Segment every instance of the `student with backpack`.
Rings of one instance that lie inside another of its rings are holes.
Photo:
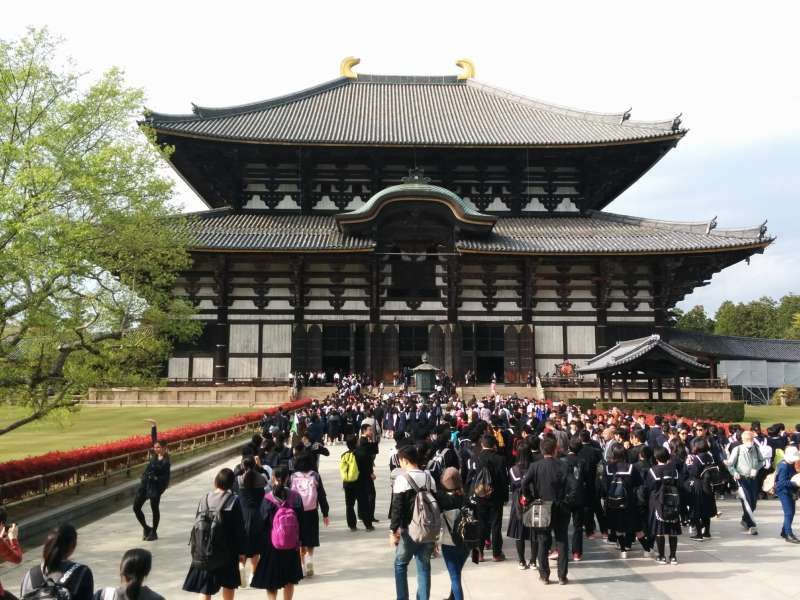
[[[301,562],[303,562],[305,576],[310,577],[314,576],[314,568],[313,559],[314,549],[320,545],[319,534],[319,513],[321,509],[325,527],[329,526],[329,506],[321,477],[314,468],[315,458],[310,452],[304,452],[298,456],[295,462],[295,469],[290,478],[290,489],[302,498],[303,510],[300,516],[301,522],[301,538],[300,545]]]
[[[720,470],[709,450],[707,438],[699,436],[692,439],[691,446],[692,453],[686,459],[687,484],[690,520],[693,532],[689,539],[696,541],[702,541],[711,538],[710,527],[710,519],[717,515],[716,493],[720,492],[724,484]]]
[[[360,483],[360,473],[357,458],[355,452],[357,444],[357,439],[353,434],[344,439],[348,449],[340,457],[339,468],[345,497],[346,521],[349,529],[353,532],[357,531],[357,517],[363,521],[366,530],[375,530],[368,516],[366,490]],[[356,503],[358,506],[356,511]]]
[[[576,436],[569,440],[567,455],[561,459],[566,465],[564,504],[571,514],[573,529],[571,544],[572,561],[578,562],[582,560],[584,531],[584,521],[589,499],[588,493],[590,474],[587,464],[578,456],[582,446],[580,438]]]
[[[655,449],[654,454],[656,465],[649,470],[645,480],[645,491],[648,501],[648,531],[654,536],[658,554],[656,561],[661,564],[677,564],[676,556],[678,536],[682,534],[681,523],[681,490],[683,486],[681,475],[666,449],[662,447]],[[665,538],[669,539],[669,559],[665,556],[666,543]]]
[[[68,591],[70,600],[92,600],[94,589],[93,575],[89,567],[70,560],[77,547],[77,531],[71,524],[64,524],[49,533],[43,547],[43,562],[29,570],[24,577],[21,585],[20,596],[23,600],[34,598],[43,600],[49,598],[56,600],[63,598],[63,590]]]
[[[283,600],[292,600],[295,585],[303,579],[303,573],[299,550],[302,533],[302,524],[303,502],[299,495],[289,488],[289,470],[284,464],[274,469],[272,479],[272,491],[267,494],[262,505],[262,517],[265,523],[265,539],[260,561],[251,583],[251,588],[266,589],[268,600],[277,600],[278,590],[283,589]]]
[[[396,594],[397,600],[409,600],[409,594],[407,577],[408,565],[413,557],[416,561],[417,579],[417,590],[416,599],[421,600],[429,600],[431,575],[430,560],[442,526],[440,511],[434,495],[436,491],[436,484],[430,474],[420,469],[417,448],[409,443],[398,448],[397,455],[403,472],[395,480],[390,503],[390,544],[396,548],[394,565]]]
[[[638,470],[628,462],[627,450],[621,445],[616,445],[612,451],[604,472],[604,484],[605,512],[608,523],[609,531],[615,533],[619,547],[621,559],[627,558],[633,542],[634,537],[638,537],[647,552],[646,542],[642,530],[635,489],[643,484]]]
[[[502,534],[503,507],[509,498],[509,481],[504,457],[497,452],[497,441],[493,434],[488,431],[481,439],[481,450],[477,457],[471,461],[471,486],[472,494],[476,499],[476,513],[482,527],[483,543],[479,549],[480,561],[484,560],[483,551],[490,540],[494,563],[506,560],[502,548],[503,543]]]
[[[442,556],[449,574],[451,583],[451,591],[447,600],[464,600],[464,594],[461,581],[461,574],[471,549],[479,540],[479,526],[472,516],[471,511],[467,504],[459,470],[454,467],[447,467],[442,474],[440,481],[441,486],[436,493],[436,499],[442,514],[442,527],[440,540]]]
[[[233,600],[236,588],[241,585],[239,565],[245,559],[245,531],[239,498],[232,493],[235,477],[231,469],[223,468],[216,474],[214,481],[214,490],[206,494],[199,503],[190,537],[190,550],[192,562],[183,585],[183,590],[201,594],[204,600],[208,600],[222,589],[223,600]]]
[[[143,584],[145,578],[149,575],[152,565],[152,556],[150,552],[139,548],[127,550],[123,555],[120,566],[120,578],[122,585],[118,587],[110,587],[97,591],[94,596],[94,600],[165,600],[163,596],[154,592],[148,587]]]
[[[243,586],[247,586],[257,567],[264,535],[264,527],[260,512],[261,503],[269,485],[269,481],[263,469],[259,468],[252,455],[244,458],[241,464],[242,473],[236,477],[237,487],[245,534],[245,541],[243,553],[245,558],[240,564],[240,576]],[[249,558],[251,567],[250,578],[246,578],[246,563]],[[271,469],[267,468],[271,474]]]

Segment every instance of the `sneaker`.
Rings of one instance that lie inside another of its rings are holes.
[[[554,550],[549,553],[548,558],[550,560],[557,560],[559,555],[558,551],[556,550]]]
[[[529,562],[529,567],[530,569],[536,571],[534,572],[538,572],[537,564],[535,559]]]
[[[785,536],[785,538],[784,538],[786,542],[796,544],[800,544],[800,539],[799,539],[793,534],[792,534]]]
[[[544,585],[549,585],[550,583],[549,579],[547,578],[539,577],[539,581]]]
[[[666,557],[662,556],[658,556],[656,559],[656,562],[662,565],[666,565],[667,563],[667,561]]]
[[[305,576],[308,577],[313,577],[314,573],[314,567],[313,560],[309,559],[307,559],[305,565]]]
[[[627,551],[623,550],[622,552],[621,550],[620,557],[622,559],[626,559],[628,558]]]
[[[493,562],[502,562],[506,560],[506,556],[502,553],[498,554],[500,555],[494,556],[492,557]]]
[[[524,561],[520,561],[518,566],[519,570],[527,570],[529,569],[529,565],[523,560]]]
[[[568,580],[565,576],[565,578],[562,579],[561,577],[559,580],[559,585],[566,585],[568,584]]]
[[[239,587],[243,588],[247,587],[246,581],[247,581],[246,573],[246,569],[244,565],[240,565],[239,568],[240,581],[240,585]]]
[[[572,558],[572,559],[574,562],[578,562],[582,561],[582,554],[580,553],[573,553]]]
[[[671,558],[670,556],[669,563],[671,565],[678,565],[677,557],[673,556]]]
[[[702,535],[694,535],[689,537],[690,540],[695,541],[701,542],[704,541],[705,537],[704,539]]]
[[[146,536],[145,541],[155,541],[159,539],[155,530],[151,528],[149,533],[147,537]]]
[[[749,530],[749,534],[754,536],[759,534],[758,533],[757,527],[750,527]]]
[[[741,527],[745,530],[749,530],[749,526],[747,524],[744,520],[741,520],[740,523]]]

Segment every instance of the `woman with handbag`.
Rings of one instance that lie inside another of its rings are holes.
[[[526,438],[517,446],[517,462],[510,470],[509,475],[511,494],[511,499],[508,524],[506,536],[515,540],[520,570],[525,570],[536,566],[537,543],[533,531],[522,523],[522,507],[520,503],[522,488],[522,483],[532,461],[531,445]],[[529,564],[525,558],[525,547],[529,539],[531,544],[531,558]]]
[[[443,471],[440,481],[440,485],[435,494],[438,504],[442,512],[442,532],[440,540],[442,556],[448,571],[451,583],[451,591],[447,600],[464,600],[464,594],[461,582],[461,573],[468,556],[469,551],[459,533],[459,521],[462,517],[462,510],[466,504],[463,486],[459,470],[454,467],[448,467]]]
[[[166,444],[158,439],[156,421],[152,419],[145,419],[151,426],[151,436],[152,448],[149,461],[142,475],[141,484],[134,499],[133,510],[137,520],[143,529],[143,541],[154,541],[158,539],[157,532],[160,520],[160,499],[169,484],[170,476],[170,462]],[[144,503],[149,500],[152,516],[152,526],[148,526],[142,508]]]

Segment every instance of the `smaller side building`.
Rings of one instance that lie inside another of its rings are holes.
[[[670,329],[664,335],[671,345],[693,355],[710,366],[710,378],[726,378],[734,398],[753,404],[767,404],[775,390],[785,385],[792,385],[800,387],[800,341],[713,335]]]

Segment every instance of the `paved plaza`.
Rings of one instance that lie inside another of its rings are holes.
[[[583,563],[570,563],[570,586],[541,586],[535,570],[518,571],[513,541],[506,539],[503,547],[508,559],[505,563],[466,564],[464,575],[466,598],[477,600],[511,598],[618,599],[710,598],[740,598],[777,599],[795,595],[800,567],[800,549],[777,538],[781,514],[778,501],[761,502],[757,513],[761,534],[757,538],[741,534],[738,505],[732,500],[719,503],[724,516],[712,521],[713,540],[701,543],[688,541],[687,534],[680,538],[678,566],[662,566],[634,551],[626,562],[619,559],[613,547],[600,541],[587,541]],[[331,447],[331,458],[321,458],[321,472],[331,504],[331,527],[321,532],[322,547],[317,550],[314,578],[304,580],[296,591],[296,598],[335,600],[370,599],[381,600],[394,598],[393,552],[388,543],[388,454],[392,443],[383,440],[376,467],[378,496],[377,516],[381,520],[375,532],[349,532],[344,521],[344,503],[337,465],[342,446]],[[198,499],[210,488],[215,472],[222,466],[234,466],[232,462],[211,466],[207,471],[169,489],[162,500],[162,522],[157,543],[142,543],[141,531],[129,509],[119,511],[80,529],[76,559],[92,567],[97,587],[116,583],[119,559],[127,548],[142,546],[154,552],[154,567],[148,584],[169,600],[179,600],[198,597],[180,590],[189,565],[188,537]],[[16,568],[0,567],[0,580],[14,592],[25,570],[37,562],[42,547],[27,548],[24,564]],[[438,600],[449,595],[449,580],[441,558],[433,560],[432,600]],[[265,598],[263,590],[241,589],[237,598]],[[415,584],[413,565],[410,570],[412,597]]]

